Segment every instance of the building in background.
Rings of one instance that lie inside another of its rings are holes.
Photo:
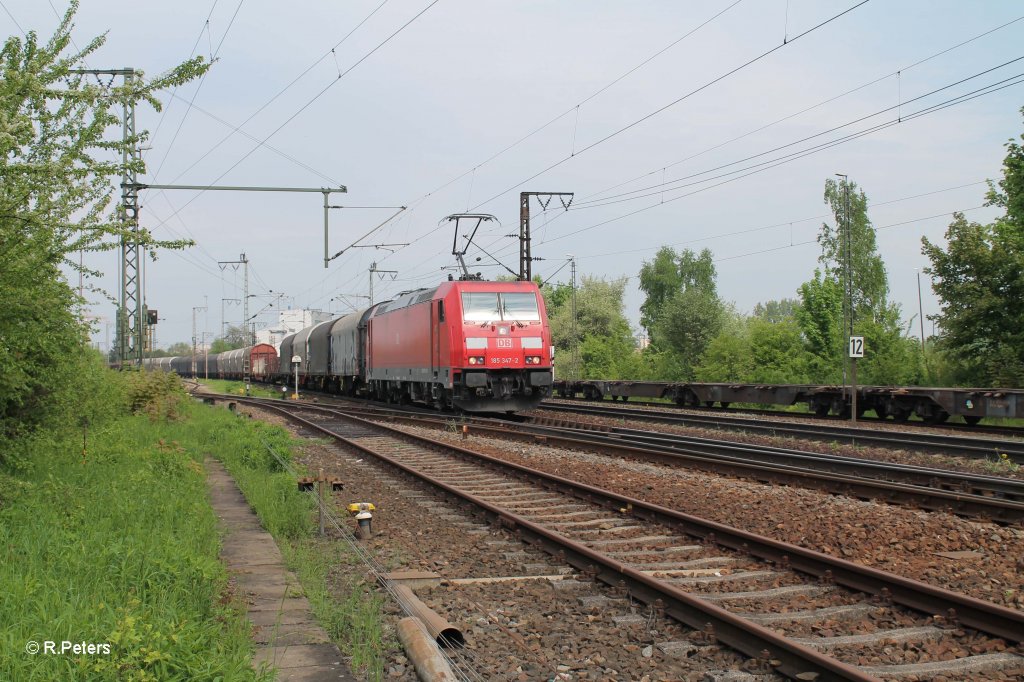
[[[278,321],[264,329],[255,332],[256,343],[264,343],[272,345],[279,351],[281,343],[285,337],[302,329],[332,319],[332,314],[321,310],[299,309],[290,309],[279,312]]]

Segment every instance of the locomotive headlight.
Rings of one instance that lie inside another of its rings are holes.
[[[531,364],[536,365],[541,363],[541,356],[526,356],[526,364]]]
[[[474,365],[480,365],[484,364],[485,360],[484,356],[469,356],[469,364]]]

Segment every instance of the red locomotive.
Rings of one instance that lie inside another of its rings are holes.
[[[418,402],[444,409],[455,408],[468,411],[513,411],[530,409],[550,394],[552,383],[551,339],[542,297],[534,282],[490,282],[472,280],[445,282],[436,287],[404,293],[395,299],[301,331],[282,340],[279,380],[290,384],[295,367],[290,364],[291,357],[300,357],[298,378],[302,386],[333,393],[367,396],[391,402]]]
[[[366,315],[354,314],[365,327],[365,366],[362,376],[367,392],[381,400],[425,402],[444,408],[454,407],[469,411],[514,411],[530,409],[550,394],[552,379],[552,344],[543,301],[534,282],[450,281],[432,289],[414,291],[370,309]],[[331,332],[335,352],[346,336]]]

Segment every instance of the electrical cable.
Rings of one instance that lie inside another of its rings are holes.
[[[571,113],[577,112],[580,106],[593,99],[650,62],[662,54],[739,4],[743,0],[737,0],[728,6],[655,53],[596,91],[578,103],[510,144],[473,167],[446,182],[414,201],[409,203],[411,210],[427,198],[439,192],[513,149]]]
[[[440,0],[432,0],[428,6],[421,10],[404,24],[382,41],[329,83],[283,122],[226,170],[219,175],[211,182],[206,184],[215,184],[247,159],[256,151],[262,147],[273,137],[327,92],[345,76],[357,67],[382,47],[388,43],[430,9],[436,5]],[[178,211],[182,210],[206,191],[200,190],[183,205]]]
[[[573,155],[567,156],[544,169],[500,192],[471,209],[475,211],[490,202],[534,179],[560,166],[567,161],[576,157],[602,144],[628,130],[652,118],[696,94],[758,62],[766,57],[808,35],[862,6],[871,0],[862,0],[856,4],[803,32],[799,34],[790,40],[770,49],[711,80],[697,88],[640,118],[589,144]]]
[[[965,213],[990,207],[984,204],[983,205],[917,218],[881,226],[872,227],[876,231],[884,230],[907,225],[913,223],[945,216],[949,216],[955,213]],[[721,262],[743,258],[754,255],[760,255],[811,244],[818,244],[817,239],[796,243],[727,257],[715,258],[713,262]]]
[[[900,108],[910,103],[926,98],[1024,59],[1023,55],[913,98],[891,106],[880,109],[870,114],[853,119],[847,122],[803,138],[726,164],[722,164],[700,172],[672,179],[668,181],[591,201],[576,202],[575,206],[569,210],[581,210],[614,204],[646,197],[687,186],[670,187],[675,184],[742,163],[806,142]],[[905,117],[897,116],[896,123],[902,122]],[[632,197],[629,196],[641,192],[649,192]],[[660,189],[660,192],[650,192],[654,189]],[[631,197],[625,199],[619,197]]]
[[[753,130],[715,145],[697,153],[617,184],[591,194],[577,203],[586,203],[589,198],[618,188],[698,157],[767,129],[871,86],[930,61],[1002,29],[1024,20],[1024,15],[976,35],[968,39],[921,59],[909,65],[860,85]]]
[[[994,84],[973,92],[952,98],[943,102],[926,108],[907,116],[876,125],[868,129],[804,150],[787,155],[781,158],[751,166],[753,170],[741,169],[724,175],[736,175],[722,181],[652,205],[646,206],[622,215],[549,239],[548,243],[564,239],[663,205],[724,185],[749,176],[799,159],[879,131],[883,129],[927,115],[1022,83],[1024,79],[998,86]]]

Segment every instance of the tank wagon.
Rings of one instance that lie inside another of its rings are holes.
[[[818,416],[836,415],[849,416],[851,408],[849,387],[830,385],[760,385],[746,384],[588,380],[568,381],[562,380],[555,383],[554,392],[563,397],[581,396],[595,400],[603,399],[658,398],[670,400],[682,406],[728,406],[733,403],[792,405],[803,403]],[[860,386],[857,390],[857,405],[858,417],[869,410],[875,412],[879,417],[905,421],[914,415],[929,423],[943,423],[951,416],[961,416],[967,424],[977,424],[981,419],[1001,417],[1024,418],[1024,391],[1008,389],[990,389]]]

